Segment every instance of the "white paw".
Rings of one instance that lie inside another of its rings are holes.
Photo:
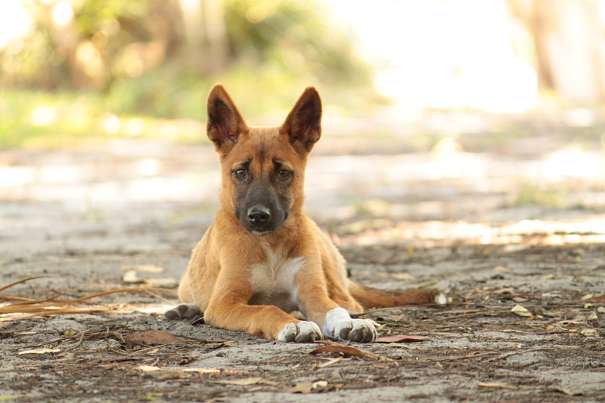
[[[320,328],[314,322],[306,321],[302,321],[288,324],[276,335],[276,340],[283,342],[311,342],[322,339],[322,334]]]
[[[340,340],[347,340],[359,342],[373,342],[377,337],[377,332],[375,326],[375,322],[369,319],[351,319],[347,311],[342,308],[335,308],[327,313],[324,328],[324,334],[331,339]]]

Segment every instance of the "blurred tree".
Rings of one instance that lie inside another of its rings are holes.
[[[564,99],[578,102],[591,103],[605,101],[605,55],[603,23],[599,17],[604,15],[603,2],[588,0],[508,0],[512,14],[522,22],[532,39],[534,51],[534,61],[541,88],[556,93]]]
[[[261,86],[275,88],[275,99],[298,89],[302,82],[326,83],[348,87],[370,87],[371,73],[369,67],[356,56],[349,36],[332,25],[327,16],[315,1],[268,0],[49,0],[37,2],[19,0],[27,7],[34,26],[28,36],[0,49],[0,86],[56,89],[101,89],[108,97],[110,108],[120,112],[140,112],[163,116],[200,116],[199,100],[212,81],[223,79],[246,88],[246,92],[257,92]]]
[[[220,73],[236,61],[246,61],[257,65],[277,61],[283,68],[310,73],[316,76],[345,80],[353,74],[367,77],[368,69],[355,57],[349,38],[331,26],[314,2],[301,2],[289,0],[132,0],[50,0],[43,2],[27,3],[34,23],[30,37],[23,39],[17,48],[18,58],[14,60],[15,52],[0,48],[0,66],[3,84],[55,87],[60,86],[105,88],[121,77],[134,78],[162,64],[178,64],[206,75]],[[42,45],[34,49],[29,46],[29,40],[35,37],[43,38]],[[21,69],[19,64],[31,64],[30,69]],[[8,63],[13,65],[11,69],[5,68]],[[50,65],[42,61],[53,60]]]

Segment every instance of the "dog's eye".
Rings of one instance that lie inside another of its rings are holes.
[[[237,180],[241,182],[244,182],[248,180],[249,176],[248,170],[244,168],[239,168],[232,171],[232,176]]]
[[[277,173],[278,177],[281,181],[286,181],[291,179],[293,175],[293,172],[289,170],[285,169],[279,169]]]

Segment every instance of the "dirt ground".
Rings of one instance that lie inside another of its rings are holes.
[[[351,345],[370,353],[358,358],[335,353],[311,354],[318,344],[283,344],[209,327],[199,321],[169,322],[160,314],[175,303],[173,283],[184,269],[192,247],[212,219],[218,181],[216,161],[209,146],[187,146],[138,141],[118,141],[58,151],[7,151],[0,153],[0,287],[30,276],[42,276],[0,291],[0,308],[43,300],[49,305],[107,290],[127,290],[68,305],[91,313],[0,314],[0,401],[226,401],[233,402],[348,401],[605,401],[605,212],[603,152],[597,139],[557,121],[545,120],[508,142],[486,140],[480,129],[442,138],[428,150],[416,149],[414,137],[385,137],[369,146],[358,137],[342,134],[324,138],[309,167],[307,181],[308,210],[332,235],[348,261],[352,277],[364,283],[389,289],[429,285],[449,291],[450,305],[372,310],[363,316],[380,323],[380,335],[427,336],[421,341]],[[152,341],[150,330],[162,331],[178,337]],[[132,284],[134,274],[146,284]]]

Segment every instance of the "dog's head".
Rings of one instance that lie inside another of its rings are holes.
[[[303,199],[304,172],[308,155],[321,133],[321,102],[318,92],[312,87],[307,88],[300,97],[282,125],[276,128],[249,128],[230,97],[222,86],[218,85],[211,90],[208,101],[208,114],[207,133],[220,157],[222,170],[221,202],[225,205],[230,205],[233,213],[243,227],[253,234],[258,235],[272,232],[281,226],[291,214],[301,210]]]

